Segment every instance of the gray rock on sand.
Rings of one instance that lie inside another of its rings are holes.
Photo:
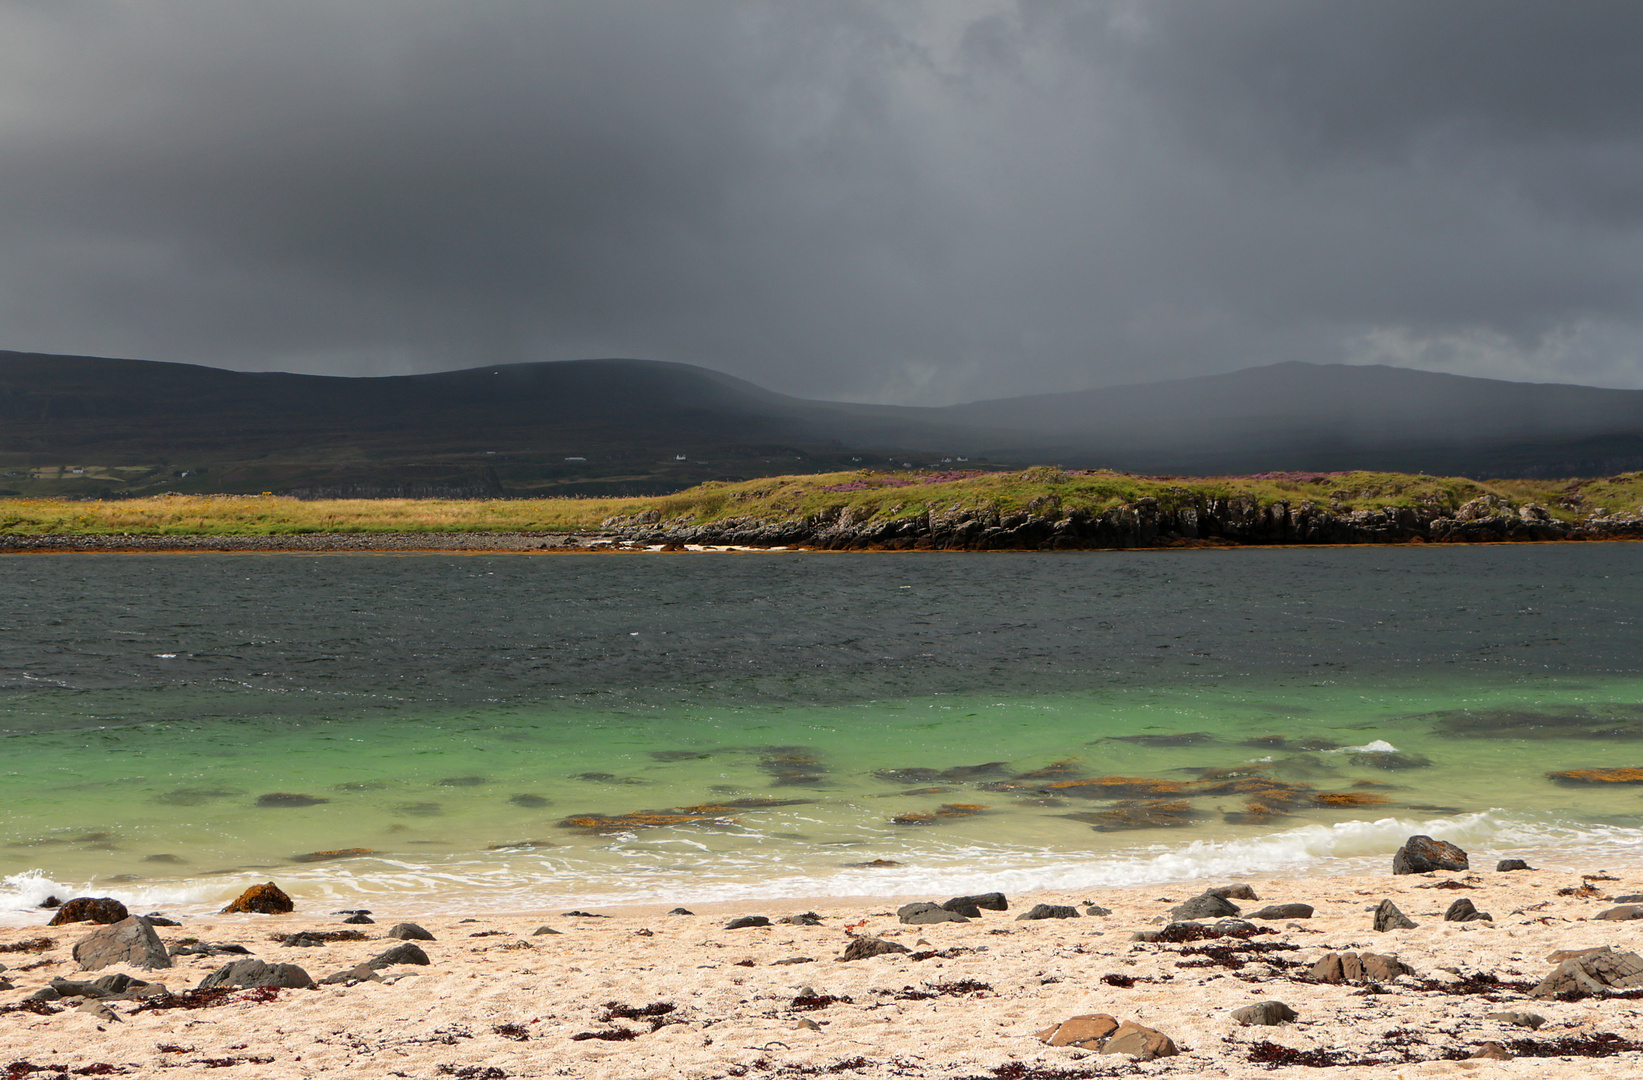
[[[1622,905],[1643,903],[1643,894],[1628,894],[1626,895],[1617,896],[1612,899],[1613,903]]]
[[[1054,905],[1041,903],[1036,905],[1028,911],[1017,916],[1015,921],[1033,921],[1049,919],[1061,919],[1082,917],[1076,908],[1069,905]]]
[[[1410,836],[1394,857],[1392,871],[1395,875],[1426,873],[1436,870],[1456,871],[1469,869],[1468,855],[1461,848],[1449,842],[1437,840],[1425,835]]]
[[[908,948],[898,943],[876,938],[855,938],[849,944],[840,958],[841,961],[852,961],[887,954],[911,952]]]
[[[1223,899],[1258,900],[1259,898],[1251,886],[1245,883],[1233,883],[1227,885],[1207,890],[1207,894],[1216,896]]]
[[[1495,1060],[1511,1060],[1514,1055],[1498,1042],[1492,1041],[1487,1041],[1480,1044],[1470,1056],[1470,1059]]]
[[[544,925],[537,928],[532,932],[532,936],[560,935],[563,933],[547,925]]]
[[[1238,1009],[1231,1014],[1233,1019],[1246,1026],[1274,1026],[1297,1019],[1298,1014],[1286,1004],[1275,1000],[1268,1000]]]
[[[1310,905],[1302,903],[1283,904],[1269,905],[1249,914],[1246,918],[1263,920],[1308,919],[1313,916],[1315,909]]]
[[[1090,904],[1083,909],[1086,916],[1099,917],[1109,916],[1113,913],[1111,909],[1094,904]]]
[[[903,906],[896,911],[900,923],[918,925],[952,922],[966,923],[971,920],[964,915],[937,904],[926,902],[915,902]]]
[[[260,987],[310,988],[316,984],[303,968],[293,964],[269,964],[253,958],[236,961],[210,973],[199,984],[199,990],[220,987],[247,988]]]
[[[989,893],[955,897],[940,905],[950,910],[958,910],[971,907],[1003,912],[1009,910],[1006,896],[1000,892]],[[967,910],[960,913],[968,914]]]
[[[87,982],[73,981],[54,976],[48,987],[60,998],[81,997],[96,999],[110,999],[135,1000],[167,992],[164,984],[151,983],[120,973],[116,973]]]
[[[1566,959],[1528,993],[1533,997],[1549,997],[1564,993],[1576,992],[1593,995],[1601,995],[1643,987],[1643,958],[1634,952],[1596,951]]]
[[[333,985],[375,981],[379,982],[383,981],[380,976],[365,963],[352,968],[334,973],[319,980],[320,985]]]
[[[1207,892],[1187,900],[1170,911],[1171,918],[1177,921],[1187,921],[1205,918],[1217,918],[1240,915],[1242,909],[1212,892]]]
[[[1520,1011],[1487,1012],[1486,1018],[1515,1026],[1532,1029],[1537,1029],[1546,1023],[1546,1018],[1538,1014]]]
[[[1614,921],[1626,921],[1638,919],[1643,919],[1643,904],[1623,904],[1623,905],[1605,910],[1592,918],[1599,920]]]
[[[364,965],[376,970],[399,964],[429,965],[431,961],[425,952],[418,946],[410,942],[403,942],[364,962]]]
[[[171,967],[172,962],[165,947],[146,920],[136,916],[129,916],[119,921],[102,927],[75,943],[72,953],[82,970],[95,970],[115,964],[124,964],[148,970]]]
[[[734,929],[767,927],[771,926],[771,922],[767,916],[744,916],[732,920],[726,924],[726,929]]]
[[[434,936],[424,928],[417,924],[408,922],[401,922],[391,927],[386,933],[387,937],[402,940],[436,940]]]
[[[1373,928],[1377,931],[1384,931],[1416,928],[1418,924],[1410,919],[1389,899],[1385,899],[1374,909]]]
[[[122,1017],[107,1006],[95,1001],[88,1001],[78,1007],[77,1012],[89,1014],[102,1021],[123,1021]]]
[[[1521,859],[1506,859],[1498,861],[1495,868],[1497,872],[1527,871],[1535,869]]]
[[[1444,917],[1445,921],[1452,922],[1492,921],[1492,916],[1487,913],[1478,911],[1472,901],[1467,898],[1458,898],[1447,910]]]

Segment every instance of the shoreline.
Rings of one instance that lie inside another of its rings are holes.
[[[1071,544],[972,547],[890,542],[866,542],[844,545],[793,541],[781,543],[716,543],[647,539],[604,533],[464,533],[454,534],[354,533],[193,535],[0,534],[0,556],[38,554],[526,554],[530,555],[579,554],[887,553],[964,554],[1043,552],[1224,550],[1426,546],[1516,546],[1526,544],[1622,543],[1643,541],[1643,528],[1628,528],[1598,535],[1579,532],[1557,536],[1450,538],[1432,542],[1421,538],[1293,541],[1161,538],[1150,544],[1077,545]]]
[[[141,998],[80,1003],[72,998],[0,1017],[0,1053],[51,1070],[109,1068],[108,1075],[313,1077],[347,1070],[373,1076],[504,1078],[677,1076],[689,1080],[817,1075],[1031,1080],[1122,1075],[1258,1077],[1318,1065],[1344,1066],[1352,1076],[1634,1076],[1643,1060],[1643,1013],[1607,996],[1532,997],[1530,989],[1558,965],[1546,958],[1563,949],[1643,950],[1643,920],[1596,920],[1619,897],[1643,890],[1643,865],[1553,865],[1502,873],[1478,860],[1471,870],[1397,876],[1385,872],[1328,877],[1275,875],[1008,896],[1008,911],[983,910],[968,923],[903,924],[894,909],[906,900],[947,901],[939,880],[922,896],[716,902],[673,916],[663,904],[601,907],[584,916],[551,909],[421,915],[385,901],[371,905],[371,925],[346,925],[327,901],[298,899],[296,912],[282,915],[184,915],[158,937],[240,945],[267,963],[296,964],[316,980],[356,966],[400,943],[384,933],[403,919],[427,928],[426,964],[385,964],[374,978],[304,989],[244,990],[190,1007],[147,1008]],[[175,956],[175,967],[153,971],[122,965],[82,973],[69,952],[95,925],[0,927],[0,947],[50,936],[43,951],[4,953],[13,987],[0,1000],[11,1006],[58,978],[83,981],[118,972],[184,991],[237,955]],[[1148,1062],[1040,1041],[1036,1034],[1071,1017],[1101,1012],[1163,1032],[1182,1052]],[[1183,941],[1133,939],[1166,928],[1174,908],[1209,888],[1244,882],[1259,899],[1229,899],[1260,932]],[[1309,973],[1329,952],[1390,955],[1414,971],[1370,984],[1320,982]],[[1299,1017],[1272,1027],[1240,1025],[1232,1011],[1269,999],[1287,1003]],[[1370,909],[1388,898],[1418,926],[1376,932]],[[852,940],[873,937],[909,951],[841,961]],[[1493,916],[1493,922],[1444,920],[1458,896]],[[304,930],[365,936],[313,945],[277,943]],[[1020,920],[1037,903],[1077,907],[1078,917]],[[1252,918],[1264,905],[1310,904],[1312,914]],[[1537,1031],[1489,1015],[1516,1011],[1545,1018]],[[1512,1061],[1470,1058],[1486,1043],[1498,1043]],[[765,916],[771,925],[730,928],[732,916]],[[819,925],[779,922],[812,909]]]

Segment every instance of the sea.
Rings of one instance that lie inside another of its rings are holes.
[[[1404,838],[1419,832],[1460,843],[1480,868],[1506,856],[1595,868],[1643,864],[1643,788],[1579,771],[1643,766],[1643,544],[1566,544],[1018,553],[330,554],[46,554],[0,557],[0,917],[23,925],[47,896],[110,895],[143,912],[214,909],[252,883],[273,880],[303,903],[450,912],[790,898],[1058,891],[1078,900],[1136,884],[1382,870]]]

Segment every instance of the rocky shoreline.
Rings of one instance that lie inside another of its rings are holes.
[[[0,554],[38,552],[591,552],[624,550],[797,549],[824,551],[1009,551],[1126,549],[1209,546],[1332,545],[1602,541],[1643,539],[1643,515],[1627,513],[1567,523],[1534,503],[1516,507],[1490,495],[1452,509],[1428,507],[1338,510],[1307,503],[1260,506],[1245,498],[1202,500],[1167,508],[1149,497],[1096,514],[1080,509],[1064,510],[1054,495],[1037,498],[1020,512],[958,509],[901,517],[853,517],[848,510],[782,520],[735,516],[699,525],[687,519],[663,520],[658,512],[606,519],[600,530],[579,532],[327,533],[262,535],[0,534]]]
[[[1306,879],[1251,878],[1224,886],[1151,886],[1020,897],[991,892],[937,900],[773,901],[461,915],[400,910],[385,896],[370,911],[288,896],[273,883],[252,886],[226,908],[133,915],[115,898],[78,897],[0,934],[0,1049],[13,1075],[219,1075],[211,1070],[253,1064],[259,1077],[310,1077],[326,1071],[405,1077],[763,1078],[932,1076],[964,1080],[1053,1080],[1124,1075],[1260,1077],[1287,1068],[1345,1067],[1358,1076],[1635,1076],[1643,1066],[1643,955],[1643,870],[1532,866],[1513,858],[1479,869],[1454,844],[1413,835],[1385,874]]]

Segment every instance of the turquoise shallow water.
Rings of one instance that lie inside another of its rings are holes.
[[[432,907],[906,892],[952,887],[1074,888],[1240,872],[1324,870],[1380,861],[1412,830],[1451,836],[1480,852],[1558,852],[1625,860],[1643,840],[1643,787],[1559,785],[1548,771],[1643,763],[1643,658],[1635,623],[1643,605],[1643,547],[1616,545],[1000,555],[470,556],[27,556],[0,561],[0,736],[8,752],[0,776],[0,904],[21,911],[47,893],[94,889],[150,906],[209,904],[270,876],[295,892],[357,902],[388,894]],[[694,819],[661,827],[586,819],[660,810]],[[363,853],[315,862],[295,858],[352,848]],[[1117,790],[1084,781],[1128,777]]]

